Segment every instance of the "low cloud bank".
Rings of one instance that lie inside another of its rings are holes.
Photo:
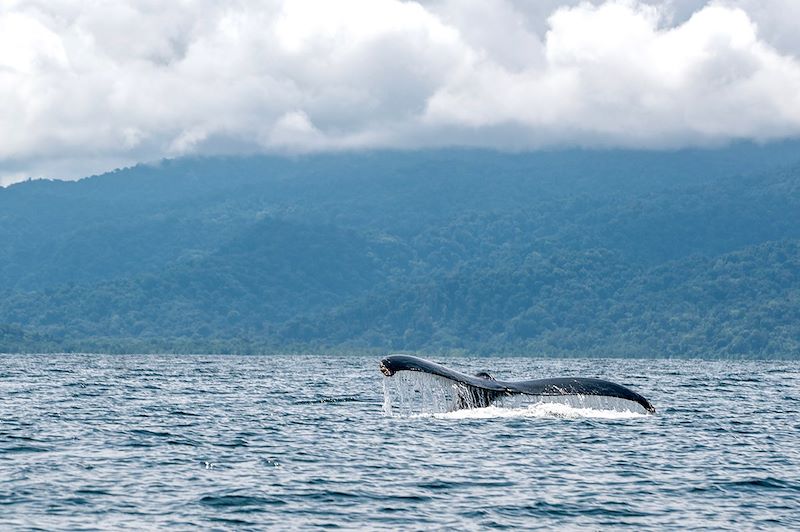
[[[162,2],[129,0],[85,3],[29,0],[8,2],[0,10],[0,185],[29,176],[77,177],[119,165],[181,155],[464,145],[516,149],[565,146],[666,148],[718,144],[737,139],[769,140],[800,135],[800,39],[790,25],[800,17],[800,3],[793,0],[704,2],[694,0],[574,2],[569,1],[447,0],[419,3],[394,0],[280,1],[243,0]]]

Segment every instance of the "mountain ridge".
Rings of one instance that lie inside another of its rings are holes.
[[[182,159],[125,169],[71,183],[52,181],[22,183],[0,190],[0,351],[173,351],[256,352],[352,350],[404,350],[578,356],[795,357],[800,350],[800,321],[795,317],[800,287],[800,142],[672,152],[596,152],[579,150],[514,154],[477,150],[352,153],[291,158],[273,157]]]

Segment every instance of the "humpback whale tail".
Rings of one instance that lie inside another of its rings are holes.
[[[497,380],[487,372],[480,372],[473,376],[462,373],[433,362],[409,355],[391,355],[381,360],[379,368],[386,377],[391,377],[400,372],[418,372],[448,381],[454,393],[453,409],[488,407],[500,398],[517,397],[529,398],[540,401],[557,401],[561,399],[578,398],[583,402],[588,399],[604,400],[621,400],[628,404],[640,407],[648,413],[654,413],[655,409],[645,397],[623,386],[603,379],[566,377],[521,381],[505,381]]]

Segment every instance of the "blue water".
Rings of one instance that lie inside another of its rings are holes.
[[[513,379],[565,375],[601,376],[618,381],[644,394],[658,410],[655,416],[574,409],[491,409],[472,413],[394,417],[383,415],[383,382],[375,357],[248,357],[206,356],[4,355],[0,369],[0,529],[92,530],[97,529],[288,529],[318,527],[409,529],[515,527],[534,528],[701,528],[733,530],[800,527],[800,367],[797,362],[734,362],[437,358],[458,370],[490,369],[499,377]]]

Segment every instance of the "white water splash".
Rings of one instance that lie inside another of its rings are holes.
[[[386,415],[400,417],[433,417],[439,419],[479,419],[521,417],[542,418],[579,418],[624,419],[644,417],[648,414],[638,403],[620,398],[586,395],[537,396],[522,394],[499,398],[489,407],[471,403],[472,394],[466,393],[466,386],[446,378],[415,371],[399,371],[394,376],[383,378],[384,394],[383,410]]]
[[[575,419],[585,418],[606,419],[630,419],[646,417],[648,414],[630,411],[605,410],[590,408],[577,408],[566,404],[543,402],[519,408],[510,408],[494,406],[483,408],[459,410],[445,413],[427,414],[420,414],[419,417],[432,417],[438,419],[451,419],[455,420],[472,419],[517,418],[552,418]]]

